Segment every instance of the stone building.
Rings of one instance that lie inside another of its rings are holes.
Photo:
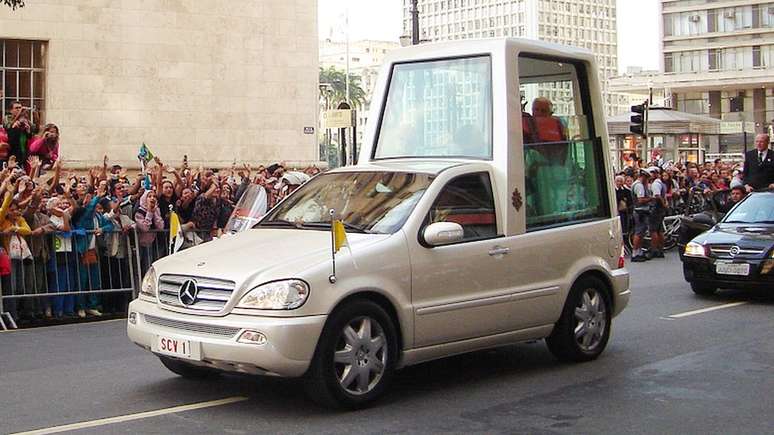
[[[316,161],[318,156],[314,128],[317,124],[318,49],[316,0],[183,0],[103,1],[33,0],[15,11],[0,5],[0,101],[5,111],[10,102],[17,99],[33,109],[41,122],[54,122],[61,127],[62,156],[73,166],[97,164],[106,153],[113,162],[136,167],[138,146],[143,142],[164,160],[178,162],[185,154],[194,165],[230,166],[233,161],[267,162],[285,159],[290,163],[305,164]]]

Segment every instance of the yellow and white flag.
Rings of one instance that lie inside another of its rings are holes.
[[[343,222],[339,220],[334,220],[331,226],[333,236],[334,248],[333,246],[334,253],[337,253],[341,248],[345,246],[351,249],[348,242]]]
[[[170,244],[169,248],[170,250],[170,254],[177,252],[183,244],[184,238],[180,222],[179,217],[176,212],[170,211],[169,221],[170,223],[170,232],[169,236]]]

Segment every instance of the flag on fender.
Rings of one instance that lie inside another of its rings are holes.
[[[169,216],[170,226],[170,235],[169,233],[170,247],[169,245],[170,255],[178,251],[182,245],[184,241],[184,236],[182,231],[182,227],[180,223],[179,217],[175,211],[171,211]]]
[[[334,246],[334,253],[337,253],[341,248],[345,246],[350,249],[351,249],[346,236],[345,228],[342,221],[338,220],[334,220],[331,226],[333,234]]]

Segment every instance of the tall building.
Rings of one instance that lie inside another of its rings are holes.
[[[317,1],[268,0],[240,2],[237,8],[231,0],[182,0],[106,1],[36,0],[15,11],[0,4],[0,103],[5,110],[14,99],[33,109],[36,122],[55,122],[61,129],[61,154],[72,167],[99,164],[105,152],[113,163],[136,167],[138,148],[144,142],[166,162],[179,162],[185,154],[193,165],[230,166],[234,160],[258,163],[286,159],[290,165],[317,162],[318,153],[314,128],[317,124],[318,47],[317,42]]]
[[[599,68],[607,114],[612,115],[628,109],[628,99],[608,91],[607,79],[618,74],[617,45],[616,0],[418,0],[419,14],[420,40],[440,41],[494,37],[521,37],[587,48],[595,54]],[[404,34],[410,35],[412,27],[411,16],[411,0],[403,0],[404,16],[403,24]],[[561,104],[561,90],[548,90],[548,97]]]
[[[663,68],[674,108],[692,113],[703,114],[729,121],[753,121],[761,131],[774,117],[774,70],[771,65],[774,60],[774,4],[770,1],[758,1],[662,0],[663,30]]]
[[[757,0],[661,0],[662,22],[662,72],[617,78],[613,82],[613,89],[647,93],[649,87],[664,94],[667,104],[676,110],[713,117],[722,120],[720,138],[718,144],[710,144],[709,152],[740,153],[744,147],[743,130],[748,133],[767,131],[774,122],[774,2]],[[752,139],[748,138],[748,146],[752,145]]]

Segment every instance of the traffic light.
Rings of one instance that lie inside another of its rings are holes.
[[[646,139],[647,135],[648,108],[648,101],[646,100],[643,104],[631,106],[631,112],[636,113],[630,117],[630,121],[632,124],[630,126],[630,132],[641,136]]]

